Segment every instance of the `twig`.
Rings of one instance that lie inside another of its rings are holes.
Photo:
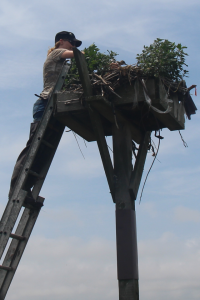
[[[159,140],[156,154],[155,155],[149,170],[146,176],[142,189],[140,197],[139,204],[141,203],[141,200],[143,193],[144,188],[149,174],[152,168],[158,153],[160,145],[160,138]],[[160,134],[160,129],[159,131],[159,136]]]
[[[101,76],[94,73],[95,76],[101,80],[102,80],[102,81],[108,88],[108,89],[118,97],[121,98],[121,96],[120,96],[116,93],[114,91],[109,85]]]
[[[78,145],[80,151],[84,159],[85,159],[84,155],[83,154],[77,139],[76,135],[74,131],[72,131]]]
[[[87,145],[84,138],[83,140],[86,147],[87,149]]]
[[[188,147],[188,145],[183,138],[182,134],[181,133],[179,129],[179,134],[183,143],[184,147]]]

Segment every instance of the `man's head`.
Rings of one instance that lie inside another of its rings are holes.
[[[58,33],[57,33],[55,37],[55,43],[57,43],[60,39],[69,41],[70,42],[72,46],[79,47],[82,43],[82,41],[76,39],[74,34],[71,32],[63,31]]]

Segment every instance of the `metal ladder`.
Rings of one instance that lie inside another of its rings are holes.
[[[61,71],[58,79],[52,92],[41,121],[39,124],[28,153],[23,167],[19,175],[11,197],[8,202],[0,222],[0,258],[3,256],[9,238],[13,238],[7,251],[3,263],[0,267],[0,300],[4,299],[11,283],[31,233],[40,211],[41,206],[43,206],[44,198],[39,196],[39,194],[54,156],[63,133],[65,126],[58,121],[53,117],[54,103],[54,96],[62,87],[70,66],[67,62],[65,62]],[[28,203],[25,199],[30,189],[31,189],[32,195],[36,202]],[[17,226],[15,233],[12,233],[13,228],[18,218],[19,214],[24,208],[21,218]]]

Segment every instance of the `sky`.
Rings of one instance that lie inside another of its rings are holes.
[[[8,1],[0,0],[0,46],[1,52],[0,61],[1,121],[0,132],[0,207],[2,214],[7,201],[11,174],[17,157],[27,141],[32,120],[32,107],[37,98],[33,95],[42,92],[42,69],[48,48],[54,46],[54,37],[57,32],[65,30],[74,32],[76,37],[83,41],[82,48],[87,47],[94,42],[102,52],[113,50],[119,54],[118,59],[133,65],[137,53],[141,53],[144,45],[148,46],[158,37],[187,46],[189,76],[186,80],[188,86],[197,83],[197,97],[191,96],[200,110],[199,99],[200,62],[199,57],[200,2],[196,0],[151,0],[135,0],[70,1],[58,0]],[[79,143],[85,158],[81,154],[73,134],[65,132],[63,136],[40,195],[45,197],[45,204],[40,214],[7,296],[8,300],[55,300],[77,300],[96,299],[113,300],[118,298],[116,263],[115,208],[110,195],[96,142],[86,143],[79,137]],[[161,142],[159,153],[146,183],[141,203],[136,199],[137,232],[139,260],[139,281],[140,299],[144,300],[163,299],[177,300],[200,299],[200,238],[199,233],[200,219],[199,193],[200,189],[199,179],[200,167],[199,153],[200,147],[199,109],[191,120],[186,120],[186,126],[182,134],[189,147],[184,147],[178,132],[172,132],[165,128],[162,132],[164,138]],[[153,158],[149,152],[139,193]],[[112,140],[108,137],[108,143],[112,148]]]

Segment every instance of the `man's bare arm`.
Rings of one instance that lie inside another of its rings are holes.
[[[73,58],[74,56],[74,55],[73,51],[69,50],[66,50],[66,51],[62,53],[61,57],[66,59],[69,58]],[[84,51],[80,51],[84,54],[85,54]]]

